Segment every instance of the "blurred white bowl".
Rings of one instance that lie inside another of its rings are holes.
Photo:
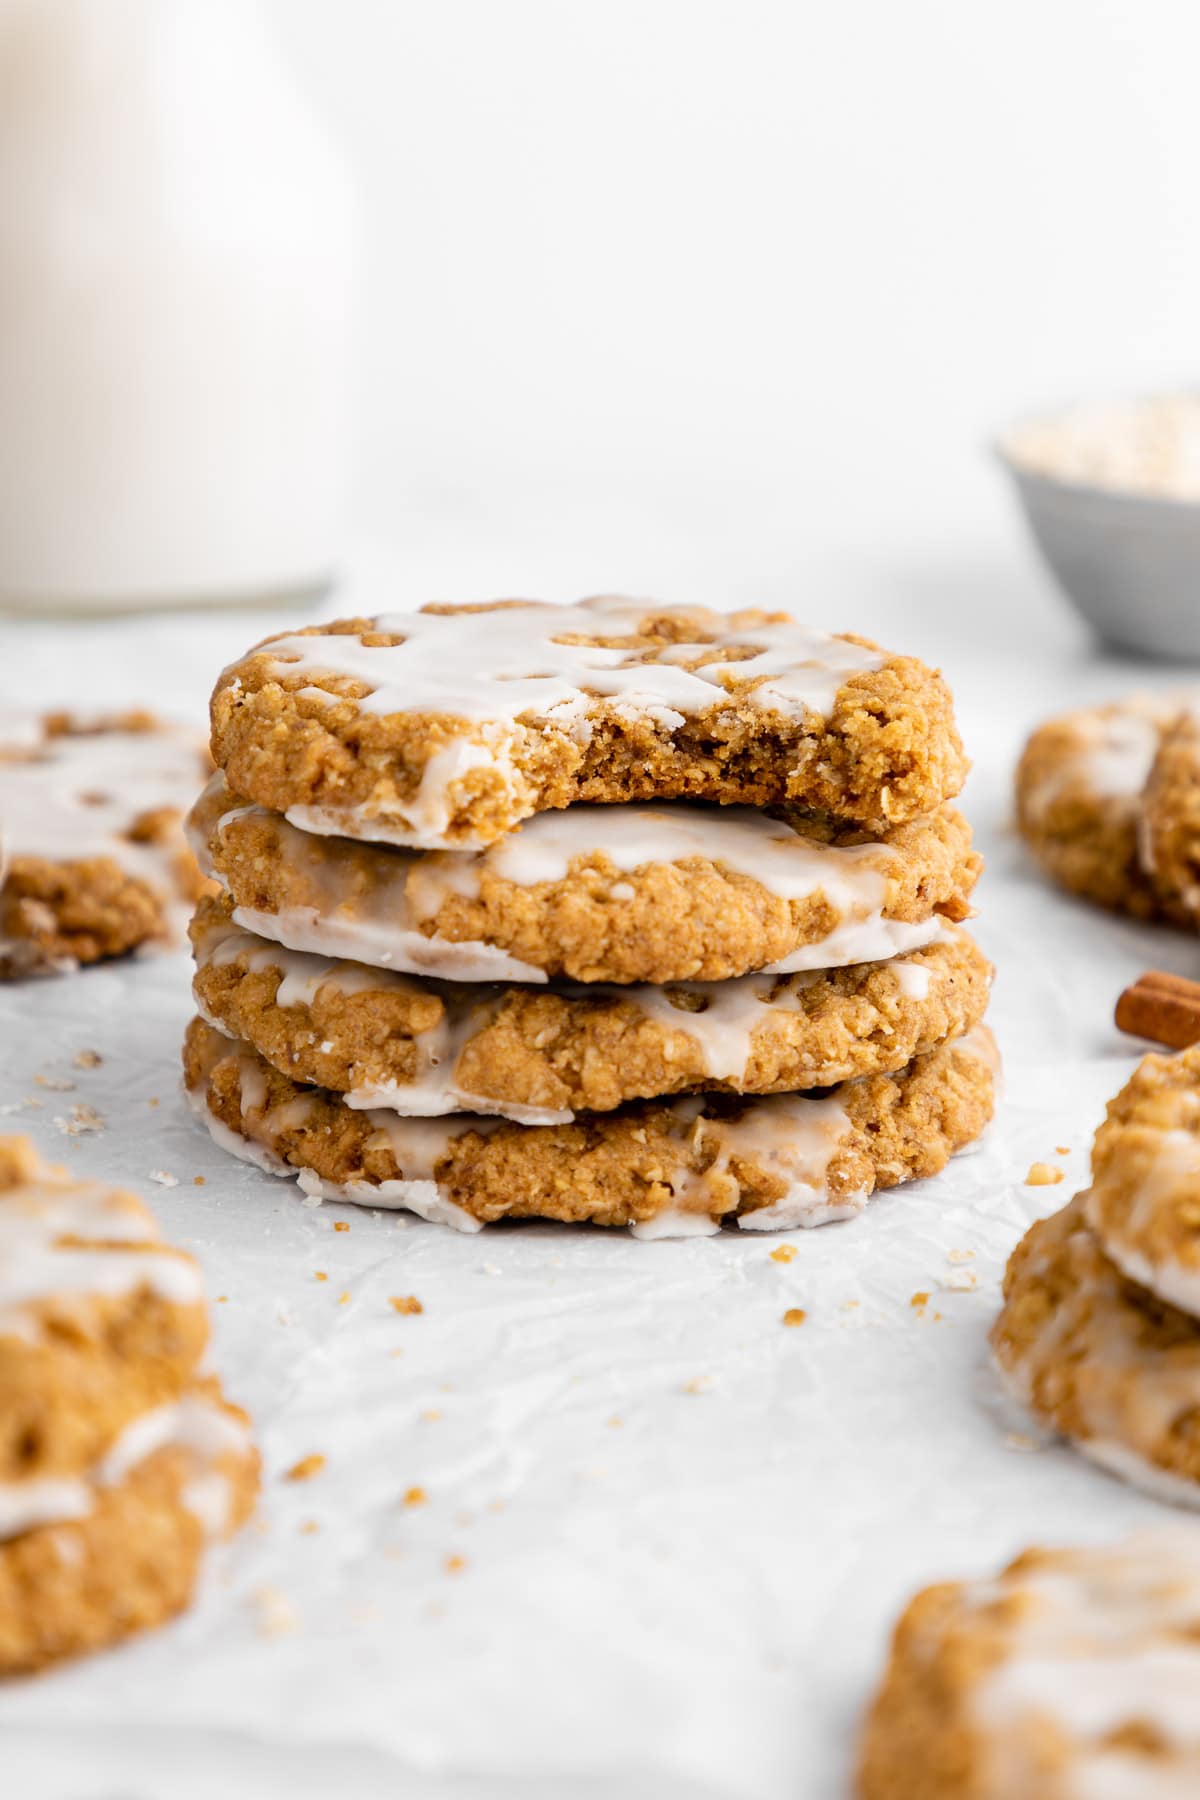
[[[1097,442],[1093,461],[1110,464],[1100,482],[1079,478],[1088,461],[1087,421],[1136,420],[1137,410],[1173,404],[1200,413],[1200,406],[1191,395],[1176,400],[1136,402],[1122,410],[1064,413],[1012,429],[996,445],[997,456],[1012,478],[1035,542],[1066,596],[1102,639],[1121,649],[1166,660],[1200,660],[1200,495],[1143,491],[1150,485],[1170,487],[1171,469],[1152,482],[1153,468],[1138,467],[1128,486],[1121,485],[1121,445],[1114,454]],[[1045,439],[1061,425],[1064,434],[1063,475],[1046,470]],[[1128,448],[1130,468],[1149,461],[1144,445]],[[1180,464],[1180,485],[1195,486],[1192,469]],[[1189,448],[1168,441],[1167,450],[1186,455]],[[1038,437],[1039,454],[1031,455],[1029,446]]]

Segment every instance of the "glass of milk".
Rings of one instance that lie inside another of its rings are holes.
[[[347,492],[349,367],[356,228],[354,197],[344,168],[279,61],[252,0],[0,0],[0,609],[76,611],[279,600],[321,589],[336,574],[343,552]]]

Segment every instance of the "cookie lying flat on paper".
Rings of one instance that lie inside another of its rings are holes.
[[[763,968],[782,973],[880,960],[932,941],[945,919],[963,920],[981,864],[965,819],[951,807],[888,832],[879,842],[792,814],[781,819],[747,808],[689,804],[582,806],[540,815],[482,853],[418,852],[313,836],[265,808],[241,803],[217,776],[192,811],[188,831],[201,863],[230,893],[238,924],[290,948],[450,980],[662,982],[723,979]]]
[[[1164,737],[1179,714],[1179,700],[1134,696],[1122,702],[1074,711],[1045,723],[1032,734],[1022,755],[1016,775],[1017,820],[1022,835],[1040,864],[1065,890],[1099,904],[1146,918],[1162,916],[1168,905],[1143,866],[1140,850],[1142,795]]]
[[[982,1020],[990,989],[991,967],[966,933],[949,925],[932,944],[882,963],[780,976],[757,974],[723,982],[657,986],[526,988],[437,982],[287,950],[236,927],[228,901],[203,901],[191,931],[198,965],[193,990],[201,1014],[226,1035],[247,1041],[283,1074],[340,1092],[354,1108],[385,1106],[406,1115],[433,1116],[455,1111],[497,1114],[531,1124],[562,1123],[579,1111],[608,1111],[630,1100],[672,1095],[696,1087],[762,1094],[827,1086],[859,1075],[894,1072],[944,1039],[961,1035]]]
[[[713,1232],[724,1222],[750,1229],[793,1229],[850,1216],[862,1209],[873,1191],[939,1171],[954,1152],[977,1137],[992,1114],[996,1068],[994,1046],[985,1026],[929,1052],[895,1075],[867,1077],[816,1095],[779,1095],[750,1099],[711,1095],[637,1104],[547,1127],[479,1117],[405,1118],[388,1109],[352,1110],[339,1095],[290,1080],[245,1043],[233,1043],[198,1018],[188,1028],[184,1052],[185,1088],[198,1115],[225,1149],[276,1174],[297,1175],[308,1194],[380,1207],[404,1208],[468,1231],[508,1216],[632,1226],[641,1235]]]
[[[1027,1551],[994,1578],[929,1586],[911,1601],[897,1624],[883,1681],[865,1722],[859,1757],[858,1800],[1121,1800],[1182,1800],[1200,1789],[1200,1533],[1176,1527],[1107,1547]]]
[[[92,723],[50,716],[32,732],[28,720],[16,721],[10,739],[0,715],[0,978],[65,971],[181,935],[187,906],[206,886],[184,837],[182,820],[211,766],[199,734],[138,712]]]
[[[508,602],[341,621],[269,639],[222,673],[212,699],[213,751],[232,788],[310,831],[420,847],[474,847],[494,841],[535,813],[581,800],[607,802],[683,798],[762,805],[792,802],[879,830],[931,811],[959,791],[966,769],[946,683],[916,659],[894,656],[863,640],[815,633],[783,614],[734,614],[602,597],[567,607]]]

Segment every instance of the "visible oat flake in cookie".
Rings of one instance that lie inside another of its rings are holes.
[[[1177,1528],[1144,1533],[1117,1546],[1027,1551],[995,1578],[929,1587],[915,1597],[898,1622],[884,1679],[864,1725],[856,1792],[862,1800],[1184,1800],[1200,1789],[1200,1535]]]
[[[0,977],[63,971],[182,934],[182,918],[204,884],[183,835],[182,820],[210,766],[201,741],[191,730],[161,724],[142,713],[89,723],[64,717],[46,718],[35,741],[26,727],[9,736],[0,715]]]
[[[25,1139],[0,1139],[0,1675],[19,1673],[103,1645],[167,1618],[188,1602],[205,1544],[240,1524],[254,1500],[258,1466],[243,1413],[228,1404],[205,1366],[208,1326],[200,1272],[192,1258],[166,1245],[150,1212],[135,1197],[99,1182],[78,1182],[41,1163]]]
[[[993,1109],[993,1046],[985,1027],[931,1050],[894,1075],[862,1078],[816,1095],[784,1094],[761,1098],[691,1095],[670,1101],[648,1101],[557,1125],[527,1126],[487,1117],[406,1118],[386,1109],[356,1111],[330,1090],[303,1085],[278,1071],[246,1043],[231,1042],[199,1019],[189,1027],[184,1052],[186,1090],[199,1117],[224,1147],[272,1173],[296,1175],[311,1195],[407,1209],[468,1231],[503,1217],[540,1217],[634,1228],[649,1235],[717,1229],[722,1221],[752,1229],[792,1229],[860,1212],[873,1190],[939,1171],[953,1152],[980,1134]]]
[[[764,1093],[825,1087],[858,1075],[895,1071],[948,1037],[959,1036],[981,1020],[988,998],[991,968],[966,933],[948,926],[932,944],[884,962],[789,975],[753,974],[729,981],[617,987],[595,984],[536,989],[436,982],[291,951],[237,928],[227,902],[203,902],[192,930],[197,962],[194,994],[203,1016],[226,1035],[248,1041],[282,1073],[340,1092],[352,1108],[387,1107],[406,1115],[435,1116],[454,1111],[494,1113],[529,1124],[563,1123],[578,1111],[610,1110],[627,1101],[705,1087]]]
[[[457,981],[541,981],[563,976],[582,981],[720,980],[762,968],[779,973],[839,967],[907,953],[938,938],[943,920],[963,920],[980,866],[965,819],[949,806],[875,840],[789,811],[781,818],[740,806],[670,805],[579,806],[538,816],[483,852],[421,852],[312,836],[263,807],[242,804],[218,776],[197,803],[188,826],[200,863],[226,887],[239,925],[293,949]]]
[[[514,602],[345,621],[269,640],[224,673],[212,698],[214,755],[237,791],[288,816],[307,831],[422,847],[471,847],[493,842],[526,817],[579,800],[616,801],[686,797],[761,805],[791,801],[878,829],[932,809],[958,791],[966,768],[942,678],[913,659],[894,657],[861,640],[816,634],[782,614],[731,614],[606,598],[564,608]]]

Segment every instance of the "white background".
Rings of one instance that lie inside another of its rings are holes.
[[[1195,373],[1200,274],[1195,188],[1200,132],[1194,87],[1200,28],[1187,0],[604,0],[270,0],[267,10],[288,60],[350,159],[362,189],[368,269],[361,347],[359,523],[404,551],[430,544],[447,593],[485,582],[475,546],[487,543],[487,590],[564,594],[605,584],[681,598],[794,600],[798,584],[865,557],[885,567],[897,609],[932,582],[956,589],[964,607],[987,605],[1014,567],[1006,498],[983,450],[990,433],[1017,412],[1071,395],[1185,379]]]
[[[1009,1437],[981,1373],[1003,1260],[1027,1220],[1083,1184],[1090,1131],[1135,1059],[1110,1024],[1116,990],[1150,963],[1195,972],[1195,942],[1088,912],[1038,879],[1008,829],[1011,768],[1026,729],[1051,710],[1171,677],[1098,656],[1038,571],[983,446],[994,426],[1043,398],[1188,376],[1197,337],[1195,26],[1183,5],[1072,0],[787,6],[272,0],[282,45],[360,172],[367,230],[356,537],[374,545],[340,611],[518,590],[558,598],[611,586],[678,600],[781,602],[817,623],[860,629],[945,664],[976,769],[965,798],[987,858],[977,935],[1000,969],[992,1014],[1008,1065],[1008,1099],[985,1150],[844,1225],[803,1237],[789,1266],[735,1235],[679,1245],[539,1227],[468,1240],[355,1212],[349,1233],[211,1147],[173,1097],[188,978],[183,958],[133,963],[1,995],[0,1091],[14,1123],[76,1168],[133,1181],[206,1264],[228,1386],[254,1413],[267,1465],[262,1513],[178,1628],[0,1696],[0,1772],[26,1800],[295,1800],[339,1791],[356,1800],[835,1800],[845,1792],[854,1731],[898,1606],[920,1582],[989,1569],[1030,1541],[1102,1539],[1165,1514],[1056,1446],[1032,1452]],[[33,705],[146,701],[197,719],[218,666],[274,622],[220,614],[207,619],[0,625],[0,694]],[[62,1138],[37,1075],[68,1076],[84,1043],[106,1056],[76,1091],[109,1121],[97,1137]],[[314,1448],[330,1456],[321,1480],[297,1489],[280,1472]],[[296,1629],[263,1635],[262,1589],[285,1596]],[[1025,1187],[1029,1162],[1049,1158],[1068,1172],[1056,1189]],[[390,1292],[421,1295],[421,1319],[395,1318]],[[398,1505],[412,1482],[428,1488],[426,1508]],[[795,1303],[810,1313],[801,1332],[778,1323]]]

